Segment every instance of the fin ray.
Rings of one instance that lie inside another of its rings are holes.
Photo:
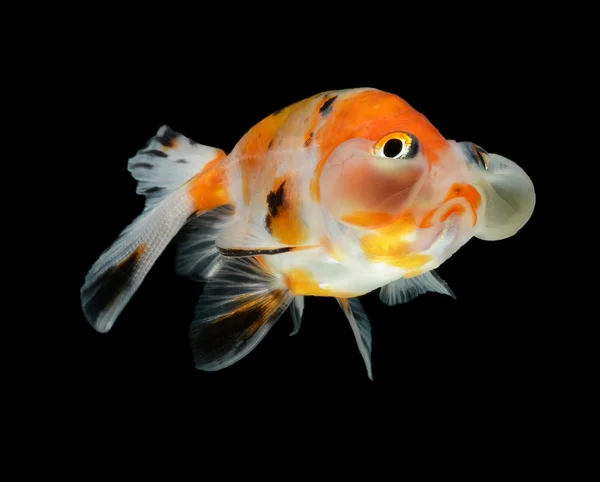
[[[128,169],[137,182],[136,193],[146,196],[146,206],[148,210],[159,201],[165,198],[200,172],[212,160],[225,154],[221,149],[199,144],[163,125],[149,141],[145,147],[137,152],[128,162]]]
[[[187,223],[176,239],[177,248],[176,271],[180,276],[184,276],[200,282],[210,277],[215,271],[223,258],[216,246],[215,241],[220,232],[233,221],[234,207],[230,205],[224,205],[202,215],[195,217]]]
[[[118,239],[101,255],[88,272],[80,292],[83,311],[89,323],[99,332],[108,332],[117,318],[139,287],[160,254],[183,225],[192,208],[184,192],[179,192],[150,210],[144,212],[122,232]]]
[[[382,287],[380,291],[380,300],[386,305],[391,306],[409,302],[418,296],[427,292],[435,292],[450,296],[456,300],[456,297],[447,284],[435,271],[430,271],[423,274],[410,278],[401,278],[390,283]]]
[[[100,332],[109,331],[119,315],[132,297],[157,259],[173,238],[186,223],[196,209],[184,184],[200,172],[209,161],[225,154],[221,150],[196,143],[163,125],[158,131],[136,155],[128,161],[128,169],[137,181],[136,193],[146,196],[145,210],[122,232],[117,240],[101,255],[88,272],[80,291],[82,309],[89,323]]]
[[[369,379],[373,380],[371,360],[372,343],[371,324],[360,302],[357,298],[336,298],[343,310],[349,322],[356,339],[359,350],[364,361]]]
[[[292,302],[293,296],[281,283],[279,278],[268,272],[253,258],[224,259],[213,276],[208,282],[198,301],[195,318],[190,327],[190,335],[196,368],[206,371],[220,370],[233,364],[249,354],[264,337]]]
[[[298,333],[301,327],[302,319],[304,308],[304,296],[296,296],[290,306],[291,314],[293,322],[293,329],[289,336],[293,336]]]

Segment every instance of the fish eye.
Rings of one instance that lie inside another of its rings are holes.
[[[466,146],[468,155],[471,161],[478,165],[480,167],[487,170],[489,166],[489,155],[487,151],[473,143],[467,143]]]
[[[412,135],[405,132],[394,132],[383,137],[374,145],[374,154],[378,156],[393,159],[406,159],[414,157],[418,151],[418,140]]]

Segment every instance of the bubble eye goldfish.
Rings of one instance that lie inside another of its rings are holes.
[[[301,326],[305,296],[335,297],[351,326],[371,380],[371,325],[357,297],[380,288],[380,300],[389,305],[400,304],[428,291],[453,295],[446,283],[433,271],[474,236],[487,241],[511,237],[529,221],[536,203],[532,180],[516,163],[469,142],[448,141],[425,117],[396,95],[375,89],[363,88],[324,92],[275,112],[251,128],[227,155],[222,149],[199,144],[164,125],[128,163],[128,169],[137,181],[137,193],[146,196],[145,210],[93,264],[80,291],[83,311],[88,321],[99,332],[108,332],[166,246],[178,235],[177,273],[205,283],[190,330],[196,368],[213,372],[239,361],[255,347],[287,309],[291,312],[295,334]]]

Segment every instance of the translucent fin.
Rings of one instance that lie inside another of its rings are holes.
[[[183,225],[193,209],[185,191],[179,191],[154,208],[141,214],[99,258],[93,265],[86,277],[80,293],[83,311],[90,324],[99,332],[107,332],[135,293],[160,254]]]
[[[302,317],[304,309],[304,296],[296,296],[293,301],[290,307],[293,324],[293,330],[290,334],[290,336],[296,335],[299,331],[301,327]]]
[[[380,299],[385,304],[391,306],[408,302],[420,295],[429,292],[435,292],[447,295],[457,299],[446,282],[438,275],[433,271],[428,272],[412,278],[401,278],[390,283],[382,287],[380,291]]]
[[[344,311],[349,322],[356,339],[359,350],[363,358],[365,364],[369,379],[373,380],[371,361],[371,349],[372,343],[371,326],[368,318],[364,311],[360,302],[357,298],[352,298],[348,299],[342,298],[336,298],[338,302]]]
[[[173,131],[167,126],[162,126],[154,137],[149,140],[145,148],[141,149],[128,163],[128,169],[138,182],[136,192],[145,196],[147,209],[176,190],[204,168],[208,162],[220,156],[225,156],[224,152],[219,149],[199,144],[178,133]]]
[[[279,278],[268,272],[253,258],[230,258],[223,261],[208,282],[198,302],[195,318],[190,327],[190,335],[196,368],[207,371],[214,371],[222,369],[238,361],[253,350],[292,302],[293,296],[282,284]]]
[[[195,209],[186,189],[181,187],[204,168],[207,163],[224,154],[222,150],[198,144],[164,125],[134,157],[128,160],[128,169],[137,181],[137,193],[146,196],[145,210],[96,261],[88,273],[81,289],[81,301],[84,314],[92,326],[100,332],[108,331],[136,291],[160,254],[187,221]]]
[[[235,210],[232,205],[224,205],[200,216],[193,218],[181,231],[176,239],[177,247],[176,270],[179,275],[188,277],[197,281],[205,280],[215,272],[219,263],[223,258],[216,246],[215,241],[220,232],[232,223]]]

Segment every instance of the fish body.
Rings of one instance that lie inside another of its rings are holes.
[[[285,311],[290,309],[296,333],[300,326],[305,296],[335,297],[350,322],[370,378],[370,325],[357,297],[381,287],[380,300],[389,305],[402,303],[428,291],[453,295],[447,285],[433,271],[474,236],[492,240],[512,236],[529,220],[536,202],[532,181],[515,163],[468,142],[449,141],[420,113],[397,95],[369,88],[323,92],[279,110],[254,125],[227,154],[218,148],[201,145],[164,126],[129,162],[129,169],[138,182],[138,193],[146,196],[146,210],[94,264],[81,290],[84,314],[97,331],[108,331],[166,245],[178,234],[177,272],[206,283],[190,331],[197,369],[216,370],[229,366],[250,352]]]

